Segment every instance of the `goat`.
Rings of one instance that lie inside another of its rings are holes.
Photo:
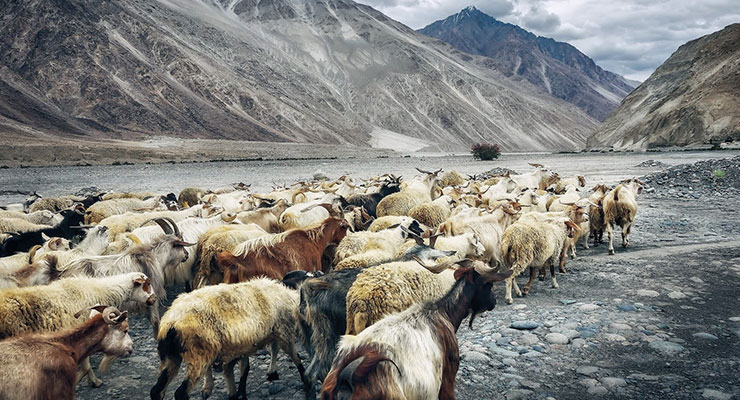
[[[628,179],[619,184],[604,197],[603,202],[604,221],[609,243],[608,250],[610,255],[614,255],[613,238],[613,227],[619,225],[622,229],[622,247],[626,248],[630,246],[629,240],[629,236],[634,219],[637,212],[637,203],[636,198],[638,194],[642,192],[643,183],[637,179]]]
[[[456,332],[463,320],[470,314],[470,327],[477,314],[494,309],[496,303],[492,288],[493,282],[508,278],[512,272],[500,273],[487,267],[484,263],[460,260],[461,267],[454,274],[455,282],[450,290],[440,299],[419,304],[399,313],[386,317],[356,336],[347,334],[342,338],[330,371],[323,383],[321,395],[322,400],[353,399],[357,400],[376,399],[454,399],[455,378],[460,361]]]
[[[73,400],[75,392],[75,377],[78,365],[94,353],[101,352],[110,357],[127,356],[133,352],[133,342],[128,333],[127,311],[122,313],[115,307],[95,306],[96,315],[86,322],[72,329],[52,333],[23,335],[0,342],[0,399]]]
[[[53,227],[46,228],[41,230],[28,232],[10,237],[4,241],[0,247],[0,257],[11,255],[20,252],[26,252],[34,246],[43,244],[45,241],[44,236],[51,237],[58,237],[70,240],[82,235],[84,231],[77,229],[83,221],[84,215],[79,209],[62,210],[63,219],[60,223]]]
[[[157,338],[160,361],[159,377],[150,392],[152,400],[161,400],[167,387],[176,376],[183,360],[187,363],[186,377],[175,393],[175,400],[189,399],[189,393],[198,380],[205,377],[201,397],[206,398],[211,394],[214,384],[211,369],[212,364],[220,358],[224,364],[224,374],[229,398],[246,398],[246,381],[249,371],[249,356],[265,345],[270,345],[272,354],[276,355],[278,347],[289,355],[297,368],[306,389],[310,386],[304,374],[304,370],[294,346],[294,332],[295,324],[293,311],[298,303],[298,294],[281,283],[267,278],[260,278],[232,285],[220,285],[210,286],[178,296],[164,315]],[[244,367],[237,390],[234,380],[233,367],[240,358]],[[274,357],[267,374],[275,372],[276,366]]]
[[[376,208],[376,216],[381,217],[391,215],[408,215],[408,212],[416,205],[436,199],[441,193],[438,183],[437,176],[441,169],[434,172],[424,171],[417,168],[417,170],[425,174],[425,176],[403,182],[401,189],[398,193],[391,194],[383,198],[378,204]]]
[[[348,225],[344,219],[330,217],[317,226],[305,229],[294,229],[284,233],[256,238],[241,245],[236,249],[234,254],[227,251],[222,252],[217,255],[218,266],[224,271],[224,283],[232,283],[244,281],[259,276],[265,276],[280,280],[288,272],[299,269],[309,271],[322,270],[322,255],[327,246],[338,243],[346,236]]]

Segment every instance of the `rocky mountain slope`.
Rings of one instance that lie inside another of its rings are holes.
[[[601,122],[618,106],[620,102],[637,84],[614,73],[602,69],[590,58],[570,44],[535,35],[517,26],[499,21],[471,6],[443,20],[437,21],[420,30],[423,34],[437,38],[465,52],[489,57],[488,64],[510,77],[520,77],[546,92],[575,105]]]
[[[498,142],[505,151],[581,149],[598,123],[574,106],[533,88],[528,82],[512,80],[497,71],[480,66],[483,58],[472,57],[416,32],[369,7],[345,0],[180,0],[93,2],[78,0],[0,1],[3,19],[0,29],[0,136],[20,141],[54,138],[138,140],[152,135],[213,139],[365,145],[413,150],[451,150],[468,148],[471,142],[488,141]]]
[[[740,45],[740,24],[733,24],[719,31],[684,44],[659,67],[648,79],[629,95],[588,141],[589,148],[613,148],[623,150],[643,150],[649,148],[672,146],[688,146],[719,142],[740,140]]]

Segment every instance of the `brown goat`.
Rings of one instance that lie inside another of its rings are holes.
[[[224,273],[224,283],[231,283],[242,282],[260,276],[265,276],[279,280],[290,271],[298,270],[313,271],[322,270],[322,255],[327,247],[332,244],[338,244],[345,236],[349,225],[344,219],[329,217],[319,225],[305,229],[293,229],[284,233],[255,239],[250,241],[243,254],[235,255],[227,251],[222,252],[217,255],[217,263]]]
[[[102,313],[94,316],[84,324],[73,329],[53,333],[20,335],[0,342],[0,399],[69,400],[74,398],[77,369],[78,364],[92,354],[101,351],[108,355],[123,356],[130,355],[133,350],[133,343],[128,334],[127,312],[120,313],[115,307],[96,306],[92,309]]]

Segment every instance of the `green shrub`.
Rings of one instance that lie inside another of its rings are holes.
[[[725,176],[725,171],[718,169],[717,169],[713,171],[714,176],[717,178],[724,178]]]
[[[476,143],[471,148],[471,152],[474,158],[478,160],[492,160],[498,158],[500,154],[500,148],[497,144],[485,143]]]

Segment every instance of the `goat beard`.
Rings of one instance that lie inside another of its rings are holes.
[[[472,329],[472,325],[475,318],[479,313],[472,309],[469,309],[470,313],[469,326],[470,329]]]

